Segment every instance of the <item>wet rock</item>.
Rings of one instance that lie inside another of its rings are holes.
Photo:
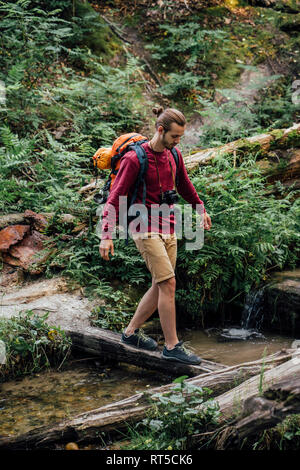
[[[228,329],[223,329],[218,338],[219,341],[238,341],[247,340],[255,338],[265,338],[262,334],[255,330],[242,328],[230,328]]]
[[[12,245],[14,245],[24,238],[25,234],[27,234],[30,230],[30,226],[28,225],[13,225],[5,228],[0,231],[0,251],[5,252],[7,252]]]
[[[297,337],[300,333],[300,270],[299,268],[292,271],[286,271],[274,273],[269,285],[265,288],[264,305],[264,326],[269,327],[280,332],[287,333]]]
[[[33,274],[38,274],[42,272],[44,268],[41,264],[49,257],[52,252],[52,249],[45,249],[44,242],[50,240],[50,238],[43,234],[33,229],[32,233],[24,237],[22,241],[11,247],[8,253],[3,254],[3,261],[14,266],[19,266]]]
[[[68,280],[62,276],[50,279],[45,279],[41,281],[32,282],[28,285],[21,287],[13,287],[7,294],[0,297],[0,318],[9,318],[23,311],[30,310],[39,315],[43,315],[47,312],[49,313],[47,321],[50,325],[60,326],[64,329],[80,329],[87,330],[90,326],[90,315],[93,308],[97,305],[105,305],[104,300],[98,299],[91,301],[86,298],[82,298],[82,294],[80,286],[74,284],[71,286]]]

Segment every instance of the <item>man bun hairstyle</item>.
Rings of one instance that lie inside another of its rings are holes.
[[[159,126],[162,126],[166,132],[170,130],[172,122],[173,123],[174,122],[180,126],[184,127],[186,123],[186,119],[183,113],[178,110],[174,108],[167,108],[163,111],[163,107],[157,107],[152,109],[153,113],[157,116],[157,119],[155,125],[155,126],[157,130]]]

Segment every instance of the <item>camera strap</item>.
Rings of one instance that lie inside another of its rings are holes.
[[[158,178],[160,188],[161,196],[163,195],[162,187],[161,183],[160,178],[158,167],[157,160],[155,155],[153,152],[153,154],[155,161],[156,167]],[[175,189],[177,190],[175,179],[174,173],[173,172],[172,165],[170,160],[169,153],[168,154],[168,159],[172,175],[174,186]]]

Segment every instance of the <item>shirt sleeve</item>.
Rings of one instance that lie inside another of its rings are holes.
[[[121,158],[120,167],[103,211],[102,220],[102,232],[101,239],[112,239],[112,232],[118,220],[119,207],[120,203],[119,198],[121,196],[127,196],[138,176],[140,165],[137,158],[136,153],[132,151],[127,153]]]
[[[178,176],[178,184],[177,188],[178,192],[186,201],[192,205],[193,209],[197,209],[197,205],[201,205],[200,210],[198,208],[197,212],[202,213],[206,212],[203,201],[199,197],[195,188],[189,178],[187,172],[183,159],[181,152],[177,148],[178,157],[179,155]]]

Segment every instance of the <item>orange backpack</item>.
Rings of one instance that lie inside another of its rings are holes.
[[[148,140],[148,139],[140,134],[132,133],[128,133],[120,136],[115,140],[111,148],[99,148],[93,157],[94,167],[101,169],[111,169],[111,174],[110,172],[109,178],[103,189],[110,191],[117,175],[118,169],[119,171],[121,157],[127,152],[131,150],[136,150],[136,144],[140,146],[140,145]]]

